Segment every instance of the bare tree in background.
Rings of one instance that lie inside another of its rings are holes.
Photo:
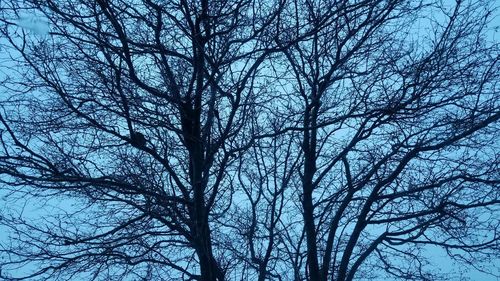
[[[429,252],[438,247],[459,263],[493,274],[482,267],[494,262],[499,253],[499,154],[499,44],[488,40],[488,27],[497,7],[485,1],[181,1],[34,1],[1,1],[2,43],[9,51],[2,69],[0,174],[6,209],[2,211],[1,223],[11,237],[1,241],[0,278],[44,280],[300,280],[322,281],[371,280],[389,277],[401,280],[433,280],[456,277],[435,271]],[[20,19],[27,14],[42,14],[50,23],[46,34],[35,35],[21,28]]]

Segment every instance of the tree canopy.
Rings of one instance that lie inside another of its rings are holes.
[[[448,1],[360,0],[178,0],[5,0],[0,2],[0,60],[0,194],[3,198],[0,226],[9,237],[0,237],[0,280],[304,280],[319,281],[382,280],[456,280],[465,276],[437,268],[431,254],[439,249],[456,263],[494,276],[498,274],[500,210],[500,66],[500,45],[491,35],[499,10],[495,1],[465,0]]]

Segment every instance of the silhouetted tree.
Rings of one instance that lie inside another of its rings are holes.
[[[440,247],[455,261],[480,270],[499,255],[499,127],[499,44],[487,38],[496,7],[486,1],[264,1],[50,0],[0,1],[4,56],[0,105],[0,170],[5,207],[0,223],[11,237],[0,240],[0,277],[8,279],[87,280],[369,280],[386,276],[403,280],[434,280],[447,275],[434,271],[427,251]],[[47,27],[29,27],[29,15],[47,19]]]
[[[294,132],[292,140],[299,138],[301,152],[287,162],[301,161],[293,186],[300,195],[295,197],[301,205],[303,235],[288,243],[305,246],[296,249],[295,259],[306,257],[306,264],[301,265],[295,280],[352,280],[356,277],[368,279],[384,271],[390,276],[406,280],[434,280],[440,275],[426,269],[423,249],[429,245],[442,247],[455,259],[475,266],[498,255],[498,209],[499,197],[498,120],[500,116],[498,92],[499,64],[499,44],[486,41],[483,33],[491,14],[489,4],[471,1],[448,2],[441,7],[437,3],[410,1],[295,1],[296,8],[289,13],[283,26],[299,35],[301,29],[319,31],[283,50],[284,60],[275,59],[281,66],[274,74],[288,84],[280,90],[287,100],[275,103],[280,132]],[[288,147],[277,153],[289,156]]]

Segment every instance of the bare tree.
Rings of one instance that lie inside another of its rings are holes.
[[[12,218],[4,220],[16,236],[17,243],[2,252],[9,257],[4,263],[4,272],[29,262],[33,272],[24,277],[69,278],[76,274],[109,280],[114,277],[151,274],[151,266],[161,278],[211,280],[224,280],[232,265],[223,252],[215,252],[219,238],[213,236],[210,222],[224,214],[231,201],[233,191],[226,180],[228,168],[244,145],[243,133],[252,108],[257,101],[262,81],[254,81],[265,57],[277,50],[269,39],[270,25],[280,13],[281,2],[229,1],[102,1],[7,1],[2,3],[3,33],[11,48],[13,66],[4,84],[9,94],[2,99],[2,180],[10,190],[29,196],[48,196],[74,199],[87,205],[86,217],[79,211],[48,219],[41,225]],[[41,37],[28,34],[16,24],[23,15],[39,13],[49,20],[50,34]],[[32,241],[33,247],[26,247],[21,242]]]
[[[428,245],[443,247],[453,258],[474,266],[498,254],[498,183],[498,120],[500,116],[498,92],[499,45],[485,40],[484,31],[490,19],[492,6],[474,1],[459,1],[442,5],[438,3],[409,1],[340,1],[328,2],[296,1],[285,24],[291,33],[300,34],[301,29],[313,29],[317,32],[284,50],[285,66],[277,74],[289,83],[284,90],[289,101],[282,105],[281,132],[294,132],[301,138],[300,170],[300,199],[306,248],[296,253],[307,256],[307,263],[297,280],[352,280],[356,277],[368,279],[384,270],[391,276],[406,280],[434,280],[439,275],[425,270],[426,261],[420,252]]]
[[[488,28],[496,7],[486,1],[252,1],[207,1],[99,0],[45,1],[1,1],[2,43],[9,55],[2,70],[0,175],[6,205],[0,223],[11,236],[1,241],[1,279],[83,280],[367,280],[388,276],[402,280],[431,280],[448,277],[428,266],[426,250],[440,247],[456,261],[480,270],[499,254],[499,127],[499,44],[488,40]],[[49,28],[36,35],[22,23],[27,14],[46,17]]]

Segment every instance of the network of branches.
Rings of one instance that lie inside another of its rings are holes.
[[[0,0],[0,194],[3,198],[0,211],[0,264],[0,280],[282,280],[309,281],[392,280],[465,280],[468,270],[499,276],[500,227],[500,46],[494,24],[499,17],[495,0],[122,0]],[[442,267],[435,256],[446,256],[452,266]]]

